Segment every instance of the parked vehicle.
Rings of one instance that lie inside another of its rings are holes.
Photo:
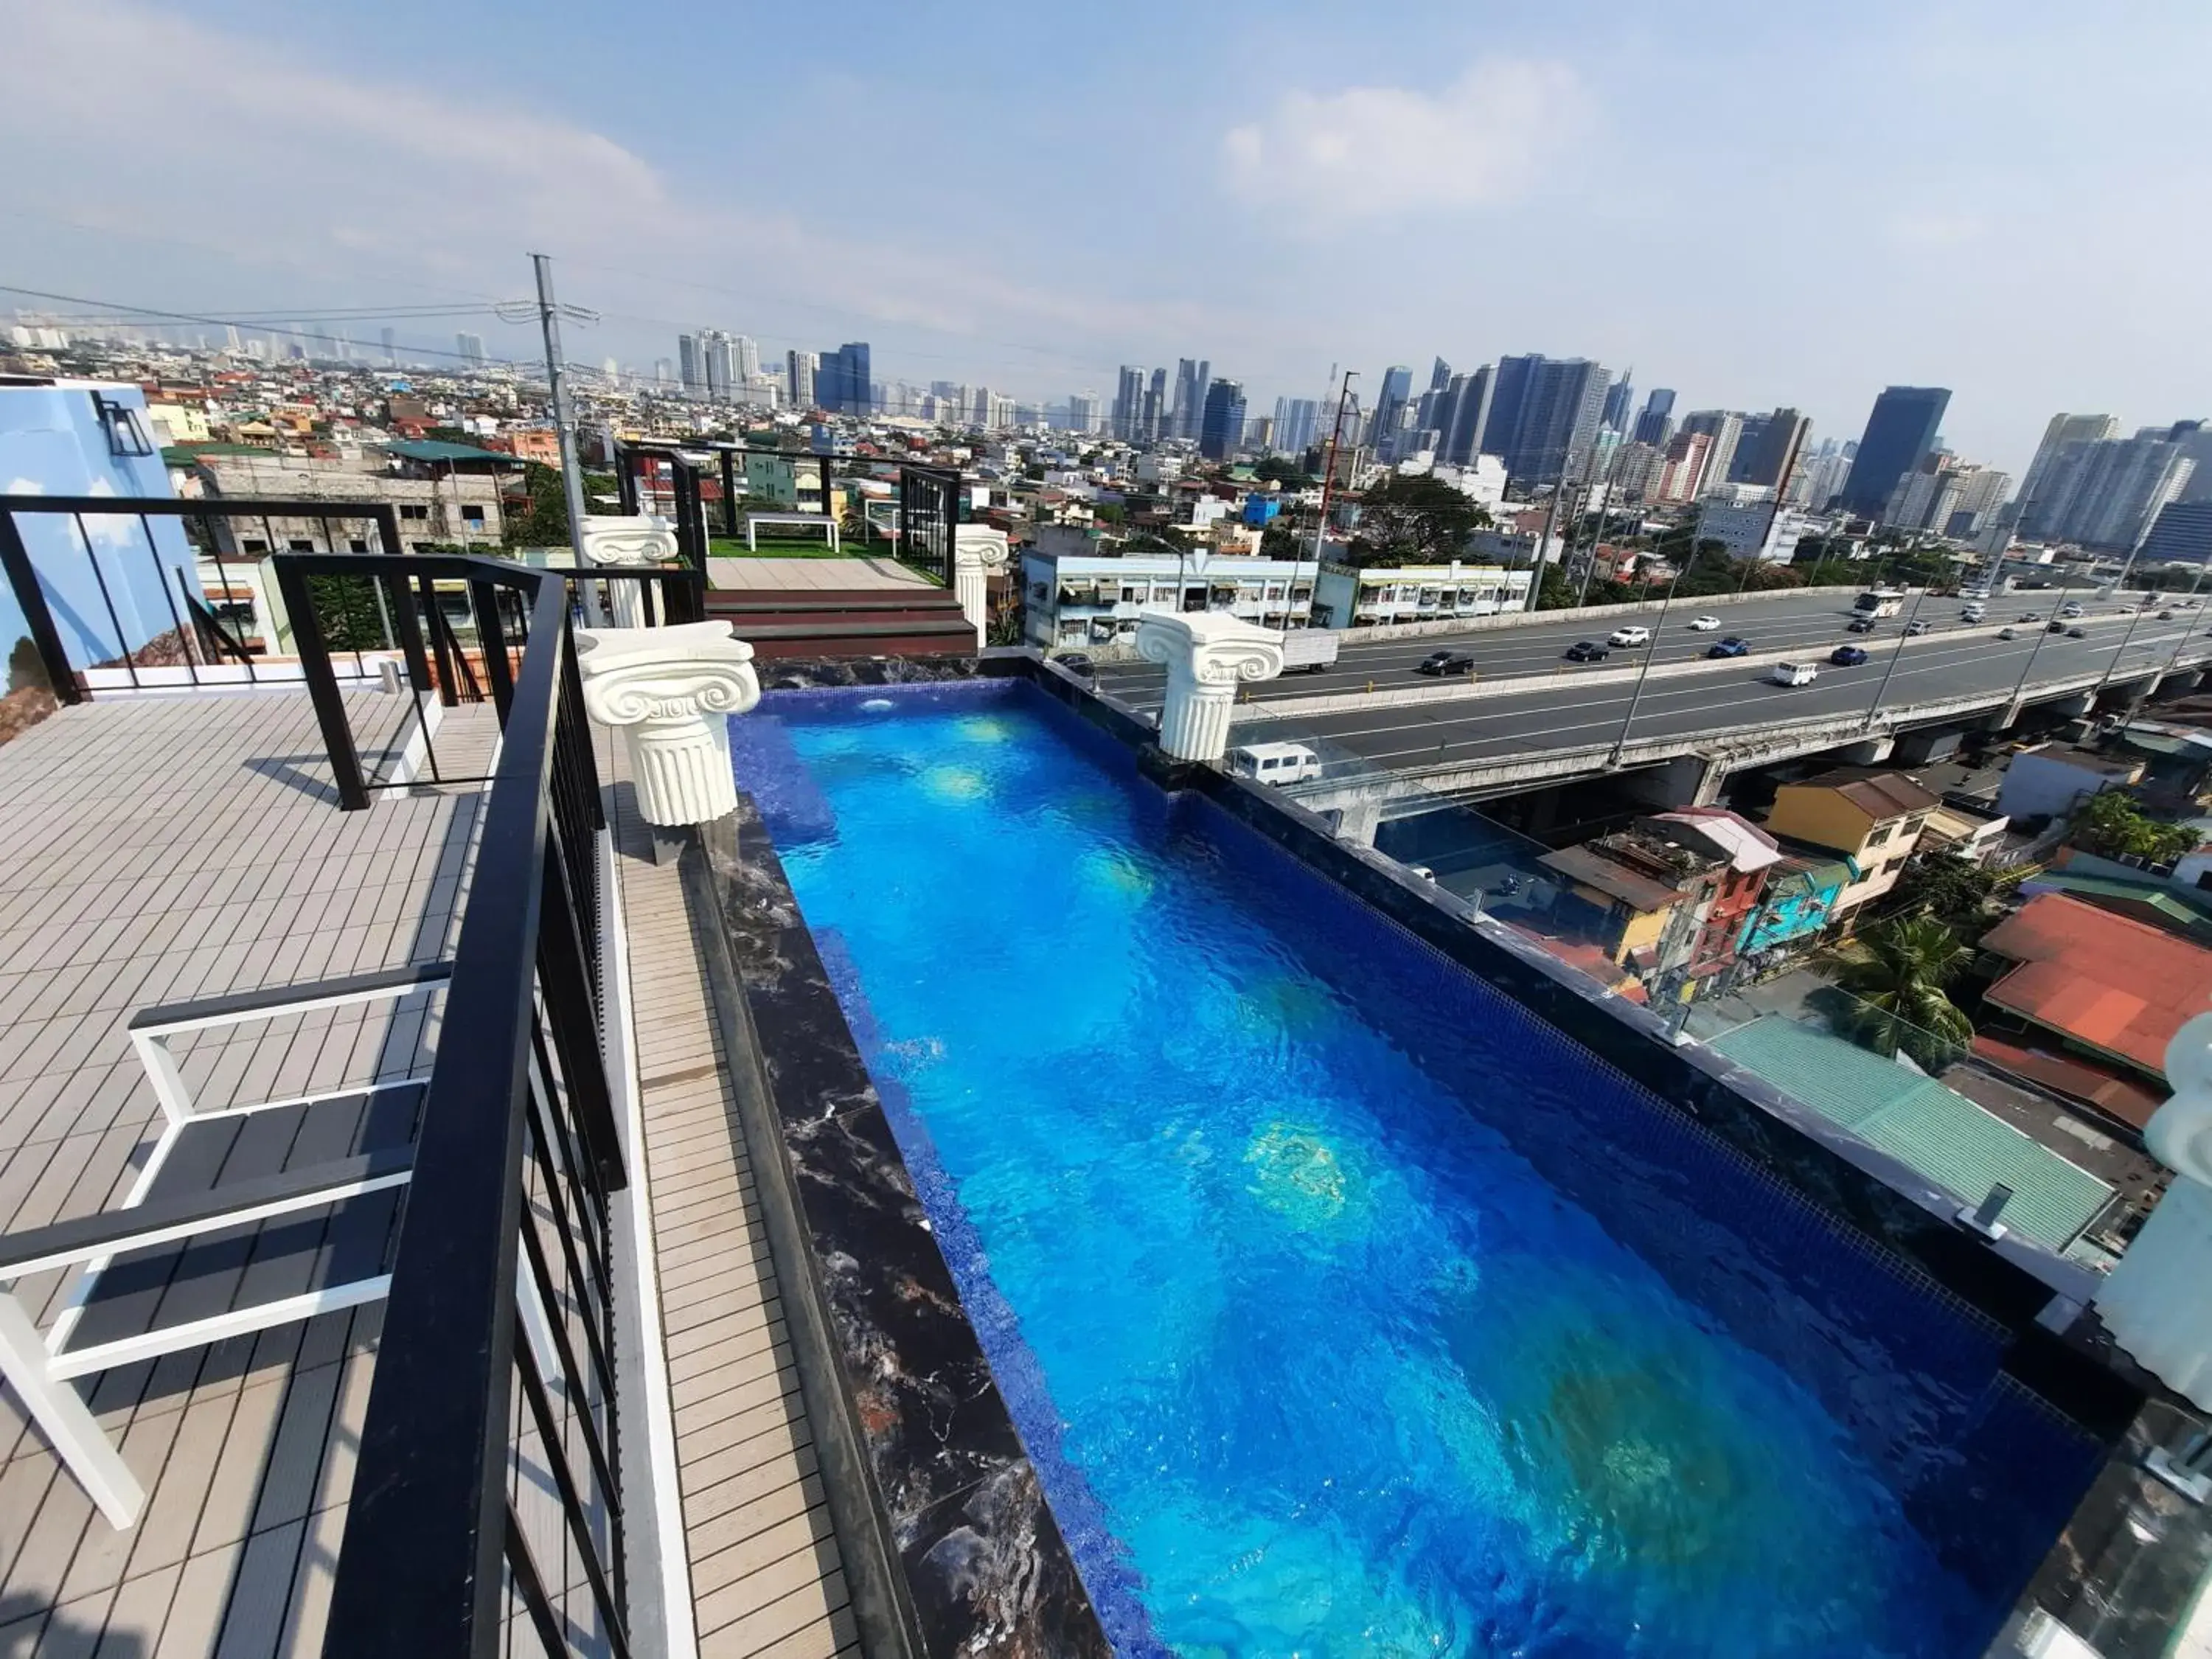
[[[1870,634],[1875,630],[1875,623],[1871,617],[1858,617],[1847,624],[1847,631],[1853,634],[1863,635]]]
[[[1728,636],[1709,647],[1705,653],[1708,659],[1726,659],[1747,655],[1750,648],[1749,642],[1740,636]]]
[[[1718,617],[1709,614],[1702,614],[1691,620],[1687,625],[1692,631],[1716,631],[1722,626]]]
[[[1833,665],[1842,666],[1855,666],[1865,664],[1869,659],[1869,653],[1863,648],[1848,645],[1837,647],[1832,653],[1828,660]]]
[[[1565,659],[1572,662],[1585,663],[1606,660],[1609,654],[1607,647],[1595,641],[1585,640],[1578,641],[1568,647],[1564,654]]]
[[[1291,629],[1284,637],[1284,672],[1320,673],[1337,661],[1340,641],[1336,632],[1323,629]]]
[[[1925,619],[1915,619],[1906,624],[1904,632],[1909,637],[1923,635],[1929,631],[1932,624]]]
[[[1817,667],[1809,662],[1796,661],[1778,663],[1770,671],[1766,678],[1772,683],[1781,686],[1794,687],[1812,684],[1817,678]]]
[[[1650,629],[1639,625],[1626,625],[1615,629],[1608,637],[1608,645],[1616,647],[1634,647],[1648,644],[1652,637]]]
[[[1416,672],[1432,677],[1472,675],[1475,665],[1474,657],[1465,653],[1441,650],[1431,653],[1417,665]]]
[[[1323,764],[1314,750],[1302,744],[1275,742],[1240,746],[1231,751],[1231,769],[1237,775],[1269,784],[1281,785],[1321,775]]]

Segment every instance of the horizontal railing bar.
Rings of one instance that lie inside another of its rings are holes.
[[[374,519],[392,509],[387,501],[230,497],[172,498],[57,495],[0,492],[0,512],[125,516],[141,514],[167,517],[315,517]]]
[[[149,1007],[138,1012],[127,1023],[126,1030],[152,1034],[189,1030],[241,1018],[307,1011],[406,993],[416,988],[443,983],[452,976],[450,962],[435,962],[299,985],[275,987]]]

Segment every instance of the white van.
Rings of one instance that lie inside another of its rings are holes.
[[[1649,643],[1652,637],[1650,629],[1641,625],[1626,625],[1615,629],[1608,637],[1609,645],[1618,647],[1639,647]]]
[[[1322,769],[1321,759],[1310,748],[1293,742],[1258,743],[1231,750],[1231,769],[1238,775],[1270,784],[1287,784],[1321,775]]]
[[[1778,685],[1794,687],[1812,684],[1817,678],[1817,668],[1813,663],[1785,661],[1775,665],[1766,677],[1771,682]]]

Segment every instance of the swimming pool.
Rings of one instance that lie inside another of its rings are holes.
[[[757,798],[1018,1427],[1106,1626],[1123,1651],[1237,1656],[1370,1654],[1926,1655],[1978,1652],[2090,1477],[2099,1448],[1997,1372],[2001,1332],[1845,1236],[1656,1099],[1197,797],[1159,792],[1122,753],[1018,684],[773,696],[732,727],[739,780]]]

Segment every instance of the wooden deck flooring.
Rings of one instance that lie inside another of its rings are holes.
[[[839,1659],[860,1651],[785,1326],[776,1278],[754,1194],[750,1157],[737,1121],[682,887],[674,865],[655,866],[628,787],[610,790],[627,940],[660,1299],[698,1651],[708,1659]],[[620,763],[602,746],[610,778]]]

